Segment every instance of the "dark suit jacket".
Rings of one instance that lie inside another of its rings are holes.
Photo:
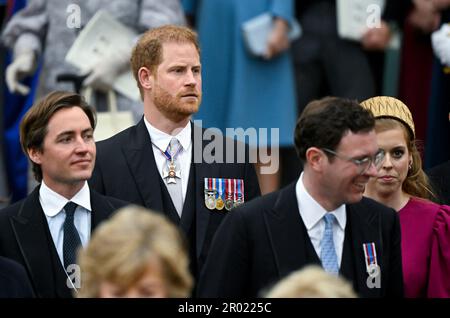
[[[25,270],[23,266],[16,262],[8,258],[0,257],[0,298],[29,298],[33,297],[33,292]]]
[[[239,297],[246,296],[255,297],[264,289],[290,273],[309,264],[321,264],[309,238],[306,228],[300,216],[295,190],[295,182],[279,191],[267,195],[253,201],[231,212],[217,232],[199,282],[198,293],[200,297]],[[370,199],[364,198],[360,203],[346,205],[347,219],[340,274],[352,282],[356,292],[362,297],[403,296],[403,282],[400,243],[400,231],[399,220],[396,212]],[[366,284],[367,276],[363,248],[363,243],[375,243],[378,263],[381,268],[381,288],[369,289]]]
[[[71,297],[71,290],[66,287],[66,274],[60,261],[48,227],[46,219],[39,200],[39,185],[28,197],[0,211],[0,255],[13,259],[23,265],[27,272],[35,294],[38,297],[52,298],[59,297]],[[102,221],[118,208],[127,204],[123,201],[103,196],[91,190],[91,232]]]
[[[151,140],[143,119],[138,124],[108,139],[97,143],[97,155],[96,164],[90,185],[101,193],[127,201],[168,215],[166,200],[168,193],[162,182],[154,157]],[[201,163],[194,163],[195,155],[193,153],[187,193],[181,219],[179,225],[190,241],[191,258],[196,256],[196,268],[192,268],[193,274],[197,274],[203,263],[215,232],[227,212],[207,209],[204,202],[204,178],[231,178],[244,180],[245,198],[246,202],[261,194],[254,167],[246,159],[244,163],[205,163],[202,158]],[[193,152],[203,151],[208,142],[203,140],[202,136],[203,132],[199,127],[192,125]],[[184,219],[188,210],[192,210],[192,217],[188,220]],[[224,161],[227,153],[224,139]],[[192,229],[195,229],[193,233],[189,234]],[[236,158],[236,143],[234,143],[235,149]]]
[[[433,189],[436,193],[439,199],[440,203],[450,205],[450,160],[441,164],[430,169],[426,172],[429,178],[432,185]]]

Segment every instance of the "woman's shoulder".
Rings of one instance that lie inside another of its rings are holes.
[[[434,222],[435,228],[445,226],[450,226],[450,206],[446,205],[441,205],[422,198],[412,197],[408,204],[410,209],[413,209],[420,213],[425,217],[425,215],[429,216],[434,218]]]
[[[438,204],[429,200],[417,197],[411,197],[409,201],[405,207],[404,208],[408,210],[414,210],[418,212],[436,213],[440,210],[441,206],[441,205]]]

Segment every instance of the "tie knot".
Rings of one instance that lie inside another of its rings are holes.
[[[64,206],[65,214],[66,212],[66,217],[72,217],[73,219],[73,216],[77,206],[79,206],[75,203],[70,201]]]
[[[170,141],[169,146],[168,144],[168,149],[167,149],[172,156],[176,153],[176,152],[181,146],[177,138],[173,137]]]
[[[326,213],[324,217],[324,220],[327,226],[328,225],[333,224],[336,219],[335,215],[330,213]]]

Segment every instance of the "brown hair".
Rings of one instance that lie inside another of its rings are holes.
[[[151,260],[160,261],[163,269],[164,281],[168,289],[169,297],[189,297],[194,280],[189,271],[189,261],[186,248],[186,242],[178,229],[163,216],[141,207],[135,206],[129,206],[119,210],[112,218],[106,221],[96,229],[92,238],[87,247],[79,252],[79,262],[81,269],[81,288],[77,297],[99,297],[99,286],[102,281],[108,281],[127,289],[140,279]]]
[[[172,42],[179,43],[191,43],[195,46],[200,56],[200,49],[197,34],[189,28],[175,25],[167,25],[152,29],[151,29],[143,34],[133,49],[131,57],[131,67],[142,97],[143,93],[138,74],[140,67],[147,67],[152,73],[156,71],[156,69],[162,62],[162,48],[164,43]]]
[[[417,146],[417,141],[412,138],[409,130],[401,121],[391,118],[376,118],[375,129],[377,133],[397,128],[401,128],[408,148],[408,150],[412,157],[412,164],[409,170],[406,178],[402,185],[402,190],[409,195],[430,200],[436,200],[436,197],[431,186],[428,178],[422,168],[422,161],[420,153]]]
[[[48,123],[55,113],[62,109],[76,107],[80,107],[87,116],[93,129],[95,129],[96,123],[96,112],[94,108],[87,104],[83,96],[75,93],[62,91],[55,91],[38,100],[27,112],[20,123],[20,140],[22,149],[28,158],[28,149],[34,149],[43,152],[43,145],[47,130]],[[38,182],[42,182],[42,171],[40,165],[32,162],[32,167],[35,178]]]
[[[374,117],[370,112],[359,105],[357,101],[335,97],[326,97],[319,100],[312,101],[306,106],[297,122],[294,135],[295,145],[296,149],[301,161],[305,164],[306,158],[306,152],[310,147],[325,148],[332,150],[336,149],[345,133],[349,131],[354,133],[371,131],[374,127]]]

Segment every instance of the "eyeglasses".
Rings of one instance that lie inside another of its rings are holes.
[[[359,169],[359,174],[363,174],[369,169],[372,164],[372,162],[378,171],[381,167],[384,161],[385,155],[385,151],[381,149],[379,149],[377,153],[372,157],[367,156],[361,159],[352,158],[342,155],[341,155],[334,151],[326,148],[322,148],[322,150],[339,158],[343,160],[349,161],[356,165]]]

